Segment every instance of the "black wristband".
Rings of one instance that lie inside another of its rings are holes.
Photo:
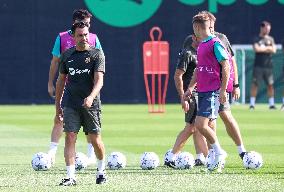
[[[239,88],[239,84],[234,84],[233,87],[235,88]]]

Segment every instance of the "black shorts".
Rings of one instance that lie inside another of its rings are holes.
[[[268,68],[254,67],[253,72],[253,77],[252,82],[257,85],[261,82],[262,78],[266,84],[267,85],[273,85],[274,83],[273,74],[273,70],[272,68]]]
[[[63,120],[64,122],[63,126],[65,132],[73,132],[78,133],[82,125],[83,127],[83,131],[86,133],[92,133],[96,134],[100,133],[101,129],[101,109],[98,107],[86,108],[82,107],[77,109],[75,109],[68,107],[64,107],[63,112],[64,116]]]
[[[197,98],[195,96],[191,96],[191,98],[189,100],[189,110],[186,114],[185,112],[185,121],[186,123],[190,123],[190,124],[194,123],[197,113]]]

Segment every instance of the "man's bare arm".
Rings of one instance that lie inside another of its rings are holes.
[[[177,91],[180,97],[181,96],[184,94],[183,85],[183,81],[182,77],[185,72],[183,70],[177,69],[176,69],[174,77],[175,85]]]
[[[54,55],[51,61],[49,72],[48,88],[48,92],[51,97],[55,97],[55,88],[53,83],[55,79],[57,71],[58,71],[58,68],[59,58],[55,56]]]

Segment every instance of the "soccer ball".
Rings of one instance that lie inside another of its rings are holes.
[[[179,153],[175,155],[173,154],[172,153],[172,149],[169,149],[164,156],[164,160],[165,166],[167,162],[168,163],[171,161],[175,161],[176,157]],[[171,156],[172,154],[172,158]]]
[[[81,152],[77,152],[76,154],[75,161],[75,170],[77,170],[78,171],[86,168],[88,164],[88,158],[85,154]]]
[[[164,156],[164,162],[165,164],[170,162],[170,155],[169,154],[171,153],[172,149],[169,149]]]
[[[258,152],[252,151],[247,153],[246,153],[243,158],[243,164],[245,168],[250,169],[258,169],[263,166],[263,161],[262,157]]]
[[[188,152],[182,152],[180,153],[179,153],[175,161],[176,168],[179,169],[189,169],[193,168],[195,162],[194,159],[193,155]]]
[[[32,168],[37,171],[44,171],[48,170],[51,166],[51,158],[48,154],[41,152],[37,152],[39,153],[34,154],[31,161]]]
[[[156,153],[152,152],[144,152],[146,153],[142,154],[140,161],[140,165],[142,169],[146,169],[150,170],[151,169],[155,169],[159,164],[159,158]]]
[[[108,156],[107,161],[107,165],[109,168],[114,170],[115,169],[120,169],[125,167],[126,165],[126,158],[122,153],[118,152],[113,152]]]

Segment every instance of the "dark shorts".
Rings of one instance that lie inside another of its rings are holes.
[[[219,99],[219,91],[211,91],[209,92],[199,92],[198,95],[198,103],[197,116],[200,116],[208,118],[213,120],[217,118],[219,108],[220,104]]]
[[[253,77],[252,82],[256,85],[257,85],[261,82],[262,78],[266,84],[267,85],[273,85],[274,82],[273,77],[273,70],[272,68],[268,68],[254,67],[253,72]]]
[[[96,107],[87,109],[83,107],[81,108],[75,109],[68,107],[64,107],[63,111],[64,117],[63,119],[64,123],[63,127],[65,132],[74,132],[78,133],[82,125],[84,133],[92,133],[96,134],[100,133],[101,129],[101,111],[100,107]]]
[[[190,123],[190,124],[194,123],[197,113],[197,96],[192,96],[189,101],[189,110],[186,114],[185,112],[185,121],[186,123]]]

